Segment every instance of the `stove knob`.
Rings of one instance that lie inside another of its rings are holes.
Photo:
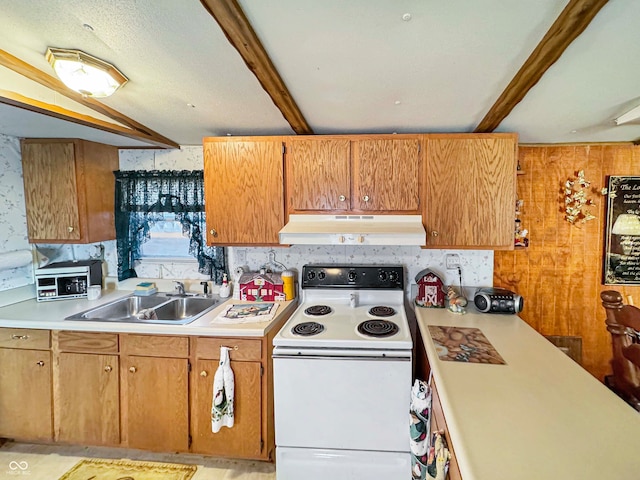
[[[323,280],[324,279],[326,275],[325,272],[322,271],[318,273],[318,278],[319,280]]]
[[[398,279],[398,273],[396,272],[392,272],[389,274],[389,278],[391,282],[396,282]]]
[[[312,280],[314,279],[316,275],[314,271],[309,271],[307,274],[307,278],[310,280]]]
[[[357,275],[355,271],[350,271],[348,274],[348,280],[353,282],[354,281],[356,280]]]
[[[387,280],[388,276],[386,272],[384,271],[380,271],[378,275],[379,280],[383,282]]]

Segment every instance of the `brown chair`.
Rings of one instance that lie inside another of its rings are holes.
[[[613,356],[611,362],[613,375],[605,379],[605,383],[615,392],[637,410],[640,411],[640,309],[631,305],[624,305],[622,295],[616,291],[607,290],[600,293],[602,304],[606,311],[606,326],[611,335]]]

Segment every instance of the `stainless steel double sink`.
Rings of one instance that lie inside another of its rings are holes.
[[[216,298],[189,296],[171,296],[160,294],[149,296],[128,296],[73,315],[65,318],[65,320],[79,320],[113,322],[140,323],[165,324],[175,324],[182,325],[190,323],[213,309],[219,304],[220,300]]]

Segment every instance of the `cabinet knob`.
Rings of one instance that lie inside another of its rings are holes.
[[[343,195],[340,195],[339,197],[339,201],[344,202],[346,199],[347,198]]]
[[[368,195],[364,195],[362,198],[364,202],[368,202],[370,198]]]
[[[129,372],[134,373],[137,371],[136,367],[133,366],[129,368]]]
[[[11,336],[12,341],[13,340],[26,340],[30,337],[27,335],[19,335],[15,334]]]
[[[217,231],[215,229],[211,229],[210,231],[210,235],[214,237],[217,237],[218,235]]]
[[[70,227],[67,227],[68,232],[70,233],[74,231],[74,227],[72,226],[68,226]]]
[[[37,366],[42,367],[46,364],[42,361],[38,361],[36,364]]]
[[[208,373],[207,372],[203,370],[203,371],[200,372],[200,376],[203,377],[207,377],[208,375]]]
[[[358,238],[358,242],[360,243],[364,243],[365,238],[363,237],[365,236],[361,235]]]
[[[108,365],[104,367],[104,371],[107,372],[107,373],[112,371],[112,367],[109,365]]]
[[[437,237],[439,235],[437,231],[432,231],[431,234],[433,237]]]
[[[344,243],[345,240],[344,236],[339,236],[338,238],[338,242],[340,243]]]

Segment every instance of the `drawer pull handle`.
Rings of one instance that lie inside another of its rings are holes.
[[[129,368],[129,372],[134,373],[138,370],[135,368],[137,367],[133,366]]]
[[[107,373],[112,371],[112,367],[109,365],[108,365],[104,367],[104,371],[107,372]]]
[[[27,335],[23,335],[13,334],[11,338],[14,340],[26,340],[30,337]]]
[[[344,202],[346,199],[347,198],[343,195],[340,195],[339,197],[339,201]]]
[[[203,370],[200,374],[201,377],[207,377],[208,375],[208,373],[207,372]]]
[[[217,237],[218,235],[217,231],[215,229],[211,229],[210,231],[210,235],[214,237]]]
[[[436,231],[432,231],[431,234],[434,237],[436,237],[440,234]]]
[[[364,195],[362,198],[365,203],[369,202],[370,198],[368,195]]]
[[[36,364],[37,366],[42,367],[46,364],[42,361],[38,361]]]

